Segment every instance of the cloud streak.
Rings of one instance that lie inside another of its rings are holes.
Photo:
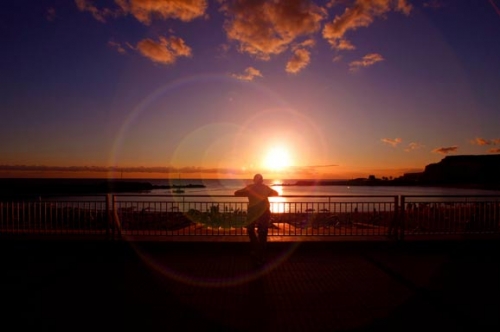
[[[233,77],[240,80],[249,81],[254,81],[252,80],[256,77],[263,77],[263,76],[259,70],[254,68],[255,67],[250,67],[246,68],[243,74],[232,74],[232,78]]]
[[[495,145],[500,144],[500,138],[494,139],[487,139],[478,137],[471,141],[472,145],[473,144],[481,146],[491,145]]]
[[[420,149],[424,147],[424,145],[414,142],[412,142],[408,144],[408,145],[404,150],[404,151],[409,152],[415,150]]]
[[[386,144],[393,146],[391,147],[396,147],[398,144],[402,142],[402,139],[400,138],[391,139],[389,138],[382,138],[381,141]]]
[[[170,38],[160,37],[158,43],[149,38],[140,41],[137,45],[137,49],[143,56],[148,58],[154,62],[167,65],[175,63],[176,59],[180,57],[191,57],[191,48],[185,44],[183,39],[173,36],[168,37]]]
[[[336,16],[333,20],[325,25],[322,31],[323,37],[329,42],[333,49],[339,50],[352,49],[354,46],[345,38],[346,32],[353,30],[357,30],[358,28],[370,26],[377,17],[382,17],[387,13],[391,11],[399,11],[408,16],[412,9],[412,6],[405,0],[356,0],[352,6],[345,9],[344,13],[340,16]],[[345,45],[350,45],[349,48],[345,48]]]
[[[458,150],[458,146],[452,146],[450,147],[444,147],[436,148],[433,150],[431,151],[434,153],[443,154],[447,154],[455,152]]]
[[[380,54],[374,53],[373,53],[365,55],[361,60],[352,61],[349,65],[350,69],[350,71],[356,71],[363,67],[368,67],[374,65],[375,63],[383,61],[384,59]]]

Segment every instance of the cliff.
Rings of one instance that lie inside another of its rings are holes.
[[[466,185],[471,184],[484,186],[493,185],[500,185],[500,154],[494,155],[473,155],[447,156],[438,163],[430,164],[426,166],[424,171],[421,176],[420,182],[426,184],[451,184]]]

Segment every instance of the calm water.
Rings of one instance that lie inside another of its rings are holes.
[[[438,196],[459,195],[467,196],[486,195],[500,195],[500,191],[433,187],[377,186],[340,186],[273,186],[273,189],[277,190],[281,196],[342,196],[346,195],[367,196],[432,195]],[[220,180],[206,180],[192,179],[166,180],[130,180],[133,181],[147,181],[154,185],[162,186],[171,185],[204,185],[204,188],[184,188],[184,194],[175,194],[172,189],[156,189],[148,192],[136,193],[125,193],[117,195],[117,201],[137,201],[137,200],[154,202],[175,200],[192,201],[197,200],[183,195],[198,195],[221,196],[226,195],[233,196],[235,190],[242,188],[252,182],[249,180]],[[84,202],[85,201],[105,201],[105,195],[93,196],[84,196],[58,197],[49,198],[49,200],[63,201],[67,200]],[[294,198],[276,197],[271,199],[272,202],[293,202],[304,201],[304,198]],[[356,201],[366,201],[391,200],[390,198],[356,198]],[[295,183],[296,180],[271,181],[267,180],[265,184],[272,185],[275,183]],[[222,200],[227,201],[233,201],[229,198],[220,198],[214,197],[208,200],[218,201]],[[175,198],[162,198],[157,196],[159,195],[169,195]],[[347,198],[343,199],[337,198],[341,201],[350,199]]]
[[[272,186],[282,195],[381,195],[437,195],[441,196],[446,195],[499,195],[500,191],[483,190],[433,187],[415,187],[393,186],[291,186]],[[185,188],[185,195],[233,195],[234,191],[243,187],[251,182],[248,180],[214,180],[183,179],[179,180],[173,180],[171,184],[179,185],[198,184],[202,184],[206,186],[205,188]],[[143,195],[157,195],[172,194],[172,189],[157,189]],[[269,185],[276,183],[295,183],[296,180],[274,180],[264,182]],[[147,180],[154,185],[169,185],[168,180]]]

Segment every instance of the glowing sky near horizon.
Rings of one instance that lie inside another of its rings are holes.
[[[3,1],[0,5],[0,32],[3,43],[0,53],[0,177],[27,172],[39,174],[66,170],[107,174],[106,169],[117,167],[136,174],[171,172],[186,177],[248,177],[257,171],[285,178],[342,178],[362,176],[398,176],[405,172],[418,171],[448,155],[500,153],[500,18],[497,1],[411,0],[250,1],[86,0],[37,0]]]

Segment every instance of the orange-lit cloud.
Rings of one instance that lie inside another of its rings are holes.
[[[139,21],[144,24],[149,25],[154,18],[164,19],[178,19],[185,22],[189,22],[196,18],[204,16],[207,8],[207,0],[171,0],[167,1],[163,0],[115,0],[116,3],[124,13],[129,13],[135,17]]]
[[[115,17],[121,14],[120,12],[111,10],[112,9],[106,8],[100,9],[95,6],[91,0],[75,0],[78,9],[83,12],[87,12],[91,13],[94,18],[98,21],[105,23],[106,21],[106,17],[111,16]]]
[[[182,56],[187,57],[191,56],[191,48],[185,44],[185,42],[180,38],[173,36],[168,38],[160,37],[159,42],[156,42],[148,38],[140,41],[137,45],[137,50],[144,56],[148,58],[154,62],[164,64],[173,64],[177,58]]]
[[[450,147],[443,147],[437,148],[431,151],[434,153],[445,154],[446,154],[450,153],[455,152],[458,150],[458,146],[452,146]]]
[[[487,151],[490,153],[494,153],[492,154],[500,153],[500,148],[493,148]]]
[[[225,31],[228,41],[235,44],[237,50],[260,60],[268,60],[273,56],[289,51],[292,53],[284,69],[289,73],[297,73],[311,62],[310,43],[314,43],[312,38],[314,34],[321,32],[323,37],[337,50],[353,50],[357,48],[345,36],[347,32],[371,25],[376,18],[383,17],[389,12],[396,11],[409,15],[412,7],[407,0],[332,0],[321,6],[310,0],[218,0],[219,11],[225,18],[224,24],[220,28]],[[116,0],[105,6],[98,0],[74,0],[78,10],[90,13],[97,21],[104,22],[109,18],[131,16],[145,25],[150,25],[155,21],[163,21],[173,19],[188,22],[200,18],[208,18],[208,0]],[[173,54],[186,54],[187,47],[181,46],[181,53],[170,53],[165,45],[148,39],[140,42],[142,46],[139,52],[156,62],[173,63]],[[351,72],[383,60],[380,55],[374,53],[366,56],[361,60],[350,63]],[[335,16],[333,20],[324,24],[328,16],[328,11],[335,6],[341,6],[346,8],[342,14]],[[111,44],[118,52],[123,53],[126,49],[118,44]]]
[[[226,18],[224,26],[228,39],[239,43],[238,48],[240,52],[249,54],[261,60],[269,60],[271,56],[279,54],[288,49],[289,45],[301,36],[307,36],[318,31],[321,27],[320,23],[326,16],[326,10],[314,4],[308,0],[257,1],[253,0],[241,0],[237,1],[222,1],[221,11],[225,14]]]
[[[242,80],[247,81],[251,81],[256,77],[263,77],[263,76],[259,70],[252,67],[249,67],[245,69],[244,74],[232,74],[232,77]]]
[[[408,146],[404,149],[407,153],[408,152],[419,149],[423,147],[424,147],[424,145],[414,142],[412,142],[408,144]]]
[[[472,144],[480,145],[479,146],[491,145],[495,145],[500,144],[500,139],[487,139],[478,137],[471,141]]]
[[[85,12],[90,12],[95,19],[101,22],[106,22],[106,17],[113,17],[124,16],[129,14],[135,17],[137,20],[146,25],[150,24],[154,18],[163,19],[178,19],[185,22],[204,16],[207,8],[207,0],[117,0],[114,1],[117,7],[116,9],[104,8],[99,8],[94,5],[94,1],[90,0],[75,0],[78,10]]]
[[[380,54],[374,53],[373,53],[365,55],[361,60],[352,61],[349,65],[350,69],[350,71],[357,71],[359,68],[364,67],[368,67],[378,62],[380,62],[384,60],[384,59]]]
[[[375,18],[382,17],[388,12],[392,10],[401,12],[408,16],[413,7],[405,0],[356,0],[352,6],[345,9],[344,13],[340,16],[336,16],[333,20],[325,25],[322,32],[323,36],[330,44],[334,49],[341,50],[343,45],[352,45],[346,40],[345,35],[348,31],[357,29],[361,27],[367,27],[372,24]]]
[[[298,73],[301,70],[307,66],[310,62],[310,53],[309,51],[305,49],[300,48],[295,50],[293,55],[286,65],[286,72],[294,74]]]
[[[382,138],[381,141],[394,147],[396,147],[400,142],[401,144],[402,140],[401,138],[389,139],[391,138]]]

